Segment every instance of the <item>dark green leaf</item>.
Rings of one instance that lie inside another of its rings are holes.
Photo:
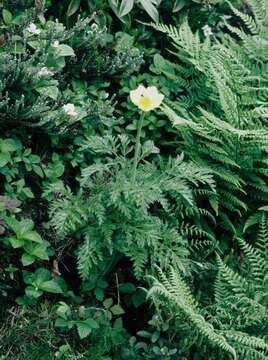
[[[3,9],[2,12],[2,16],[4,21],[6,25],[9,25],[12,21],[12,16],[11,12],[5,9]]]
[[[125,313],[125,312],[122,307],[118,304],[113,306],[110,308],[110,311],[115,315],[121,315]]]
[[[53,280],[49,280],[49,281],[44,282],[39,285],[39,288],[44,291],[51,293],[61,293],[63,292],[60,286]]]
[[[69,17],[76,13],[80,6],[80,4],[81,0],[71,0],[71,2],[69,4],[66,15],[68,16],[66,17]]]

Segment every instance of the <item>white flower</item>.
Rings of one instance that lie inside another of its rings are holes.
[[[94,23],[91,25],[92,32],[93,31],[97,31],[98,29],[98,24]]]
[[[65,104],[63,107],[64,112],[68,115],[71,116],[76,116],[79,114],[75,111],[75,107],[74,104],[68,103],[69,104]]]
[[[207,37],[213,35],[213,34],[212,30],[210,26],[206,24],[206,25],[202,27],[203,32],[206,38]]]
[[[160,106],[164,98],[164,95],[158,92],[158,89],[154,86],[149,87],[145,88],[143,85],[139,85],[137,89],[130,91],[130,98],[133,103],[143,111],[147,112],[152,110]]]
[[[34,23],[30,23],[28,27],[27,26],[27,31],[32,34],[37,35],[39,35],[41,31],[42,30],[38,29]]]
[[[43,67],[36,73],[40,76],[46,76],[53,75],[53,72],[51,71],[46,67]]]
[[[57,40],[55,40],[52,45],[52,47],[57,48],[59,47],[59,41]]]

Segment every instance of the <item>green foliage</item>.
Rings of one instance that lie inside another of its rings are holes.
[[[0,280],[1,312],[0,358],[15,360],[86,359],[91,360],[244,359],[267,359],[267,243],[268,237],[267,208],[267,112],[267,0],[228,1],[214,0],[169,1],[85,0],[3,0],[0,7],[0,197]],[[163,104],[152,111],[140,114],[139,108],[129,100],[129,93],[141,84],[156,87],[164,96]],[[145,300],[148,283],[152,306]],[[256,240],[257,224],[261,229]]]
[[[116,253],[124,254],[130,257],[133,262],[136,275],[141,276],[148,261],[158,263],[165,267],[174,261],[178,266],[186,271],[185,262],[186,251],[184,236],[195,231],[189,228],[181,233],[176,229],[176,212],[184,207],[193,206],[197,207],[193,189],[198,186],[203,186],[214,192],[214,182],[208,170],[191,163],[183,163],[183,156],[159,161],[159,169],[156,164],[147,162],[145,158],[159,151],[150,140],[145,142],[142,147],[135,181],[130,175],[133,171],[133,162],[127,157],[133,148],[131,144],[125,136],[113,137],[108,135],[103,137],[97,136],[87,137],[81,147],[81,151],[90,151],[97,154],[103,154],[107,156],[104,162],[90,165],[82,170],[82,194],[73,195],[67,190],[61,193],[61,197],[54,201],[51,208],[51,224],[59,235],[68,235],[78,231],[86,237],[78,252],[78,268],[82,278],[86,279],[89,275],[92,268],[104,259]],[[151,213],[151,207],[156,207],[158,215]],[[206,235],[201,233],[197,235]]]
[[[214,289],[214,297],[209,304],[197,304],[181,275],[172,268],[168,277],[158,268],[158,279],[153,278],[153,285],[147,296],[154,298],[158,297],[165,298],[170,304],[170,311],[175,311],[174,318],[181,317],[181,312],[185,317],[186,325],[191,332],[197,331],[201,337],[201,346],[206,343],[206,339],[213,345],[218,347],[224,353],[229,352],[234,359],[265,359],[268,353],[267,334],[267,283],[266,279],[267,269],[267,247],[268,229],[267,218],[263,212],[258,238],[253,245],[248,244],[242,237],[237,240],[245,258],[240,260],[239,257],[234,265],[241,267],[240,274],[229,267],[217,255],[217,265],[218,269]],[[192,325],[187,324],[189,320]]]
[[[267,150],[267,138],[266,119],[264,114],[265,104],[261,99],[266,97],[265,81],[262,76],[263,67],[261,59],[252,58],[246,41],[251,41],[252,36],[242,32],[245,43],[238,45],[236,41],[229,36],[220,43],[213,43],[208,36],[203,43],[198,33],[193,33],[186,21],[179,29],[163,25],[152,25],[157,29],[166,33],[172,38],[176,50],[173,55],[178,59],[178,63],[171,63],[159,55],[155,55],[153,71],[168,78],[169,83],[174,85],[176,100],[169,106],[163,107],[163,111],[168,115],[172,122],[176,133],[173,144],[179,146],[179,151],[183,150],[188,157],[210,168],[214,175],[217,182],[217,197],[213,199],[213,207],[221,218],[221,223],[227,231],[232,231],[233,227],[231,214],[236,213],[241,217],[249,207],[253,208],[261,201],[267,201],[266,171],[263,157]],[[259,33],[265,40],[265,33],[260,27]],[[260,52],[253,51],[258,57]]]

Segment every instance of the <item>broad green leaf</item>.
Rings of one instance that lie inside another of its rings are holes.
[[[119,10],[119,17],[122,17],[128,14],[132,9],[134,4],[134,0],[122,0]]]
[[[6,25],[9,25],[12,21],[12,16],[11,12],[6,9],[3,9],[2,12],[2,16],[4,21]]]
[[[32,48],[36,50],[37,49],[40,47],[40,41],[38,40],[29,40],[27,44],[32,47]]]
[[[187,1],[185,0],[176,0],[173,7],[173,10],[172,10],[174,13],[179,11],[186,5]]]
[[[39,288],[44,291],[51,293],[61,293],[63,292],[61,288],[57,283],[57,282],[53,280],[49,280],[49,281],[44,282],[39,285]]]
[[[124,33],[123,34],[123,35],[119,38],[115,47],[115,50],[118,51],[125,51],[126,48],[130,48],[134,43],[134,37],[129,35],[130,34]]]
[[[13,231],[15,232],[18,238],[24,238],[24,235],[31,232],[34,226],[34,224],[32,220],[28,219],[23,219],[20,221],[15,220],[17,219],[13,219],[11,226]]]
[[[60,162],[56,162],[49,165],[47,169],[44,169],[45,175],[49,178],[53,178],[51,179],[58,178],[63,175],[65,169],[64,164]]]
[[[39,165],[35,165],[34,163],[33,168],[33,170],[36,174],[42,178],[44,177],[44,173],[42,169]]]
[[[80,324],[76,324],[77,326],[77,328],[80,339],[84,339],[86,337],[91,333],[92,329],[91,327],[81,322]]]
[[[122,318],[118,318],[114,321],[113,328],[116,329],[123,329],[123,323]]]
[[[51,276],[50,272],[46,269],[44,268],[40,268],[36,270],[36,271],[33,275],[33,283],[34,281],[38,288],[41,284],[49,280]]]
[[[64,320],[66,319],[61,318],[57,318],[55,322],[55,326],[60,328],[64,328],[68,326],[68,321]]]
[[[43,241],[40,235],[35,231],[27,231],[23,233],[21,237],[23,239],[38,243],[42,243]]]
[[[126,294],[131,294],[135,292],[136,290],[136,286],[134,284],[130,283],[125,283],[121,285],[120,285],[119,289],[121,293]]]
[[[25,292],[27,296],[31,297],[36,298],[40,297],[43,293],[43,292],[39,290],[34,288],[35,287],[30,286],[28,287],[26,287]]]
[[[155,6],[152,1],[153,0],[140,0],[140,2],[144,9],[147,13],[154,21],[158,23],[159,21],[159,15],[157,10]]]
[[[160,336],[160,332],[159,331],[155,331],[152,335],[151,338],[151,342],[154,343],[158,340]]]
[[[61,301],[59,306],[58,306],[56,311],[57,315],[66,320],[71,316],[71,310],[69,305],[64,302]]]
[[[118,304],[115,305],[110,308],[110,311],[115,315],[121,315],[125,313],[125,312],[122,307]]]
[[[96,288],[94,291],[95,297],[96,295],[97,300],[102,301],[104,298],[104,293],[103,289],[99,288]]]
[[[24,270],[22,271],[23,273],[23,279],[25,284],[32,284],[34,280],[34,274],[28,271]]]
[[[64,56],[62,57],[69,56],[75,56],[75,54],[73,50],[70,46],[64,44],[60,44],[62,45],[59,45],[57,49],[57,54],[60,56]]]
[[[99,287],[103,289],[104,289],[108,287],[108,283],[105,281],[101,279],[100,278],[97,282],[97,287]]]
[[[20,238],[14,237],[9,237],[8,239],[11,244],[12,247],[14,248],[18,248],[23,246],[24,244],[24,240]]]
[[[108,309],[112,306],[113,302],[113,299],[111,298],[107,298],[109,299],[105,299],[103,302],[103,306],[107,309]]]
[[[92,329],[95,329],[99,327],[97,322],[94,320],[90,318],[87,319],[83,321],[75,321],[75,325],[76,324],[80,339],[82,339],[86,337],[91,333]]]
[[[35,260],[34,256],[33,256],[29,254],[26,253],[22,255],[21,261],[23,265],[24,266],[28,266],[32,264]]]
[[[118,0],[108,0],[109,4],[112,9],[116,14],[117,16],[119,15],[118,12],[118,7],[119,3],[118,5]]]
[[[11,162],[11,157],[9,153],[0,153],[0,167],[3,167],[10,162]]]
[[[132,302],[135,308],[139,307],[139,306],[145,302],[145,293],[140,289],[134,294],[133,294],[132,298]]]
[[[59,91],[58,87],[54,86],[43,86],[35,88],[36,91],[44,96],[51,98],[54,100],[56,100],[58,96],[59,92]]]
[[[6,140],[1,140],[0,144],[0,148],[1,152],[12,152],[20,149],[21,148],[21,144],[17,141],[13,139],[4,139]]]
[[[81,0],[71,0],[71,2],[69,4],[66,15],[68,16],[66,17],[71,17],[72,15],[76,13],[80,6]]]
[[[31,250],[30,255],[37,257],[43,260],[49,260],[49,257],[47,251],[47,247],[43,244],[33,244],[33,243],[31,244],[32,248],[32,252]]]
[[[34,198],[34,194],[33,193],[29,187],[26,187],[22,189],[22,192],[29,198]]]

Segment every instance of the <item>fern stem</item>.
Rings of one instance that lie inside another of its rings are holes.
[[[145,112],[141,112],[140,118],[138,122],[137,133],[136,138],[135,149],[133,165],[132,179],[132,183],[134,183],[136,178],[136,174],[138,162],[139,161],[140,149],[140,145],[141,130],[143,125],[143,121],[145,116]]]

